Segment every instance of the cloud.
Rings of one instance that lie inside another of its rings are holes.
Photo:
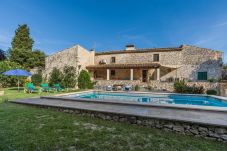
[[[216,24],[212,27],[220,27],[227,26],[227,22],[221,22]]]

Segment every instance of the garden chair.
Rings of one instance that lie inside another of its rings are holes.
[[[106,91],[112,91],[113,89],[114,88],[110,85],[109,85],[107,86],[106,87]]]
[[[61,84],[53,84],[53,89],[57,91],[57,92],[65,90],[59,85]]]
[[[43,92],[47,92],[51,91],[51,89],[48,84],[49,83],[43,83],[39,86],[41,86],[41,91]]]
[[[131,91],[132,90],[132,86],[128,85],[125,85],[124,88],[125,91]]]
[[[36,91],[36,87],[32,84],[34,83],[29,83],[25,85],[24,93],[25,92],[32,93]]]

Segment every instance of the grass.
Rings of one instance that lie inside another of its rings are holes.
[[[156,129],[149,128],[133,125],[129,125],[124,123],[120,123],[82,116],[64,113],[49,109],[44,109],[9,103],[0,103],[0,150],[5,151],[18,150],[16,151],[37,150],[73,150],[96,151],[123,151],[127,150],[144,151],[158,151],[156,150],[165,151],[187,150],[194,151],[202,150],[211,151],[225,151],[227,147],[227,143],[223,143],[210,140],[177,134]],[[25,94],[22,92],[18,92],[14,89],[6,89],[6,94],[10,100],[21,98],[40,96],[38,94]],[[44,93],[41,95],[51,95],[53,94]]]
[[[68,93],[66,92],[42,92],[40,95],[38,92],[34,92],[30,94],[28,93],[24,93],[23,88],[21,88],[21,89],[18,93],[16,86],[14,89],[14,87],[12,88],[4,88],[5,94],[6,95],[2,98],[8,98],[8,100],[13,100],[27,98],[35,97],[44,96],[57,95],[55,94]]]
[[[165,151],[186,150],[195,151],[202,150],[211,151],[226,150],[227,144],[219,142],[172,133],[159,130],[121,123],[117,123],[94,118],[90,118],[85,116],[81,116],[64,113],[48,109],[43,109],[8,103],[0,103],[0,150],[16,150],[20,151],[33,150],[65,150],[106,151],[104,150],[113,151],[123,151],[127,150],[144,151],[158,151],[156,150]]]

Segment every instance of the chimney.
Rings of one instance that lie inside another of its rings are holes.
[[[135,46],[132,44],[128,45],[127,44],[125,50],[136,50]]]

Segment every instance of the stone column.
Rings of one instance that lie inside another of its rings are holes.
[[[130,69],[130,80],[133,80],[133,69]]]
[[[157,81],[161,80],[160,79],[160,68],[158,68],[156,69],[157,77]]]
[[[110,69],[107,69],[107,80],[110,80]]]

